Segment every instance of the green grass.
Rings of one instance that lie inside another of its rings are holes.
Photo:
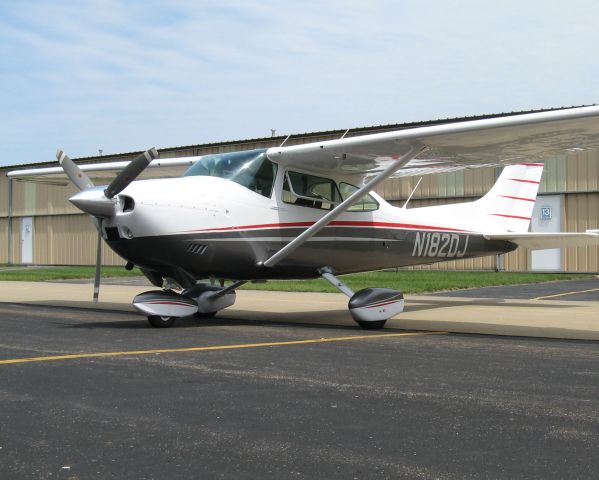
[[[368,287],[384,287],[397,289],[409,294],[415,294],[427,292],[444,291],[499,285],[506,285],[544,282],[549,281],[591,278],[593,275],[566,274],[517,273],[501,272],[452,272],[430,271],[401,271],[397,272],[374,272],[348,275],[340,277],[349,287],[356,291]],[[337,292],[335,288],[323,279],[316,280],[288,281],[270,281],[266,283],[254,283],[245,285],[241,288],[257,290],[310,292]]]
[[[491,272],[402,271],[397,272],[387,271],[347,275],[340,277],[355,291],[368,287],[385,287],[399,289],[405,293],[412,294],[499,285],[507,285],[587,278],[593,275]],[[15,267],[0,272],[0,281],[47,281],[63,279],[77,279],[94,278],[94,267]],[[323,279],[309,280],[271,281],[264,283],[248,283],[241,288],[256,290],[310,292],[338,292],[335,288]],[[137,268],[129,272],[122,267],[102,267],[102,277],[140,276],[141,272]]]
[[[95,267],[80,266],[70,267],[56,267],[52,266],[46,267],[16,267],[15,265],[14,269],[0,271],[0,281],[47,281],[63,279],[80,279],[93,278],[95,274]],[[124,267],[107,266],[102,268],[102,277],[114,277],[137,276],[141,275],[141,272],[135,268],[131,271],[127,271]]]

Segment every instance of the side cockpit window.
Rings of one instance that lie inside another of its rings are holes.
[[[369,194],[362,197],[347,210],[349,212],[365,212],[377,210],[379,206],[378,202]],[[358,190],[358,187],[344,182],[341,182],[339,186],[342,198],[345,200],[350,196],[356,191]]]
[[[333,209],[337,204],[341,203],[342,199],[336,184],[333,180],[303,173],[288,171],[286,173],[283,185],[283,192],[282,199],[286,203],[307,207],[329,210]]]

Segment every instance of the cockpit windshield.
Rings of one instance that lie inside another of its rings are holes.
[[[271,196],[277,170],[277,166],[266,157],[266,149],[255,150],[209,155],[203,156],[186,171],[183,176],[209,176],[222,178],[230,180],[266,197]]]

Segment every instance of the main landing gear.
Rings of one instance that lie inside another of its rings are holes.
[[[166,328],[170,327],[174,324],[178,317],[172,316],[166,316],[151,315],[147,316],[149,324],[153,327],[158,328]]]
[[[378,329],[383,328],[388,319],[402,312],[404,307],[404,298],[401,291],[385,288],[366,288],[359,291],[355,292],[335,276],[333,271],[330,267],[326,267],[319,270],[319,274],[326,280],[350,298],[348,305],[350,313],[355,321],[364,329]]]
[[[198,318],[206,319],[214,317],[217,312],[234,304],[236,297],[235,288],[245,282],[237,282],[228,287],[220,287],[204,284],[198,284],[179,293],[171,290],[155,290],[142,293],[136,296],[133,301],[133,306],[138,310],[146,314],[150,325],[156,328],[167,328],[172,326],[178,318],[194,315]]]

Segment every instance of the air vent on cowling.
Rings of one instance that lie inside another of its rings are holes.
[[[187,247],[187,251],[191,253],[200,255],[204,253],[207,249],[207,245],[200,244],[196,243],[189,243]]]
[[[135,204],[133,198],[125,195],[121,195],[119,196],[121,203],[122,201],[122,210],[124,213],[133,211]]]

